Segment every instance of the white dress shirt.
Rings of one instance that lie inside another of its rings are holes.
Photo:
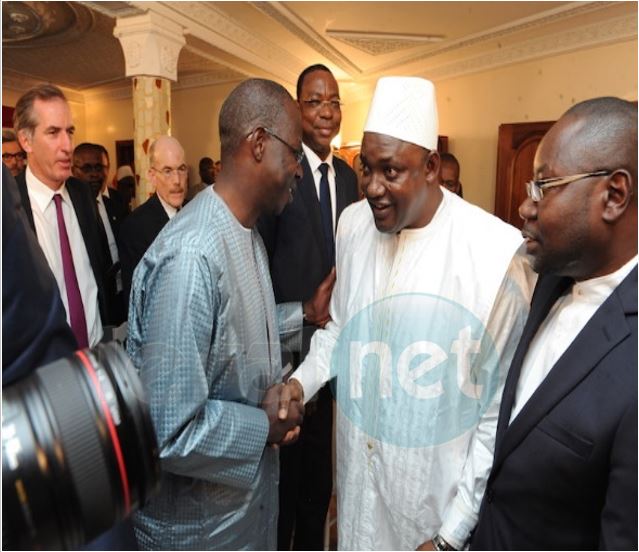
[[[563,354],[599,308],[637,264],[637,255],[615,272],[601,277],[575,283],[565,294],[556,301],[531,342],[522,366],[510,419],[511,423]]]
[[[56,210],[53,197],[58,192],[62,197],[62,210],[71,248],[75,270],[84,308],[90,347],[98,344],[103,334],[98,305],[98,290],[86,247],[75,211],[65,184],[55,191],[44,184],[27,167],[25,177],[38,241],[56,280],[67,315],[67,321],[70,325],[69,311],[60,244]]]
[[[178,210],[163,200],[159,193],[157,196],[167,215],[169,219],[170,220],[177,214]]]
[[[314,181],[317,195],[319,202],[320,196],[320,187],[321,173],[319,168],[322,163],[327,163],[329,168],[327,173],[329,185],[331,204],[333,228],[333,233],[335,236],[336,220],[336,174],[333,165],[333,156],[331,152],[325,160],[321,160],[318,155],[305,144],[303,142],[302,146],[306,157],[309,164]]]
[[[103,223],[107,237],[111,260],[113,264],[117,263],[119,260],[119,255],[116,241],[110,222],[107,210],[102,197],[110,197],[107,186],[104,192],[98,195],[96,201],[99,215]],[[120,292],[122,288],[121,272],[119,270],[116,276],[117,291]]]

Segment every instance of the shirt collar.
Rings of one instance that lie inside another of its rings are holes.
[[[637,264],[638,259],[636,255],[620,268],[614,272],[603,276],[575,283],[572,289],[573,298],[579,298],[580,300],[595,301],[607,298],[612,292],[625,278]]]
[[[305,143],[301,143],[306,157],[312,172],[315,173],[317,170],[319,173],[319,166],[323,163],[327,163],[329,166],[329,171],[334,173],[333,162],[333,155],[331,151],[325,160],[321,160],[317,154],[309,147]]]
[[[175,216],[178,210],[174,207],[165,202],[157,192],[156,193],[156,194],[168,217],[171,219]]]
[[[109,187],[107,184],[102,191],[102,193],[98,195],[106,196],[104,197],[110,198],[110,194]]]
[[[27,187],[29,192],[30,200],[36,204],[40,212],[44,212],[52,202],[53,196],[57,193],[61,194],[63,201],[70,203],[70,198],[65,181],[58,190],[53,190],[36,177],[31,170],[29,166],[27,166],[25,176]]]
[[[416,228],[403,228],[398,234],[404,239],[421,239],[438,231],[439,227],[443,225],[448,215],[449,208],[449,204],[454,201],[453,196],[458,197],[447,190],[448,189],[443,189],[443,197],[435,213],[429,223],[422,227]]]

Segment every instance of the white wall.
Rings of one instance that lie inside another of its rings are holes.
[[[500,124],[509,123],[555,120],[573,104],[589,98],[606,95],[618,96],[630,100],[637,100],[637,41],[633,40],[517,64],[473,75],[435,82],[440,123],[440,134],[449,136],[449,150],[459,158],[465,198],[489,211],[493,212],[496,174],[498,128]],[[362,93],[356,98],[346,98],[344,121],[342,128],[343,143],[360,140],[368,108],[361,109],[370,103],[372,92],[366,97]],[[348,112],[354,103],[353,112]]]

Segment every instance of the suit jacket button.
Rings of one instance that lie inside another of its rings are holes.
[[[494,498],[494,492],[492,489],[488,489],[486,493],[487,495],[487,501],[488,503],[492,503]]]

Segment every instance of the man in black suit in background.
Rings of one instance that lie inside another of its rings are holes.
[[[119,257],[119,248],[117,239],[121,223],[128,213],[128,209],[123,198],[118,191],[108,188],[107,183],[109,168],[108,154],[104,146],[88,143],[81,143],[74,150],[72,171],[74,176],[89,185],[96,199],[97,221],[103,252],[103,256],[106,260],[107,269],[105,277],[105,289],[108,312],[108,324],[119,326],[127,317],[126,308],[129,302],[124,300]]]
[[[85,184],[71,177],[73,126],[70,108],[62,91],[51,84],[41,84],[27,91],[17,102],[14,114],[14,126],[21,146],[27,154],[28,164],[26,171],[17,177],[18,190],[30,225],[35,233],[49,265],[56,279],[67,314],[67,318],[80,347],[94,346],[101,340],[106,316],[106,304],[104,294],[105,261],[102,257],[97,223],[95,202],[90,191]]]
[[[155,189],[155,193],[150,198],[131,213],[122,224],[119,237],[124,295],[128,307],[132,279],[134,270],[148,248],[162,229],[177,212],[184,202],[187,190],[188,168],[185,163],[185,156],[183,148],[175,138],[168,136],[160,136],[151,145],[149,149],[150,166],[147,177]]]
[[[107,149],[102,144],[95,144],[101,153],[101,157],[103,168],[103,182],[101,190],[102,198],[115,233],[118,234],[120,225],[124,219],[130,212],[129,204],[124,195],[118,190],[112,187],[108,186],[108,179],[110,168],[110,161]]]
[[[535,155],[534,180],[528,183],[528,197],[520,207],[527,252],[539,277],[527,322],[507,378],[498,421],[494,461],[471,542],[471,549],[534,549],[637,550],[637,105],[617,98],[596,98],[573,106],[545,135]]]
[[[279,216],[263,218],[258,225],[269,255],[272,281],[277,302],[307,301],[321,282],[330,275],[335,263],[335,231],[339,217],[344,208],[358,199],[357,177],[348,164],[332,155],[330,142],[339,132],[341,120],[341,106],[338,84],[329,69],[321,64],[307,67],[300,75],[297,84],[297,99],[302,115],[304,160],[302,164],[303,175],[292,201]],[[322,550],[324,546],[324,526],[332,489],[332,397],[329,387],[325,386],[319,393],[314,405],[308,404],[299,442],[280,451],[280,513],[278,525],[278,549],[285,550],[291,549],[291,538],[294,530],[293,550]],[[305,324],[301,354],[285,354],[283,365],[290,363],[294,369],[306,355],[312,334],[319,325],[324,325],[326,321],[313,320],[313,313],[305,313]]]

